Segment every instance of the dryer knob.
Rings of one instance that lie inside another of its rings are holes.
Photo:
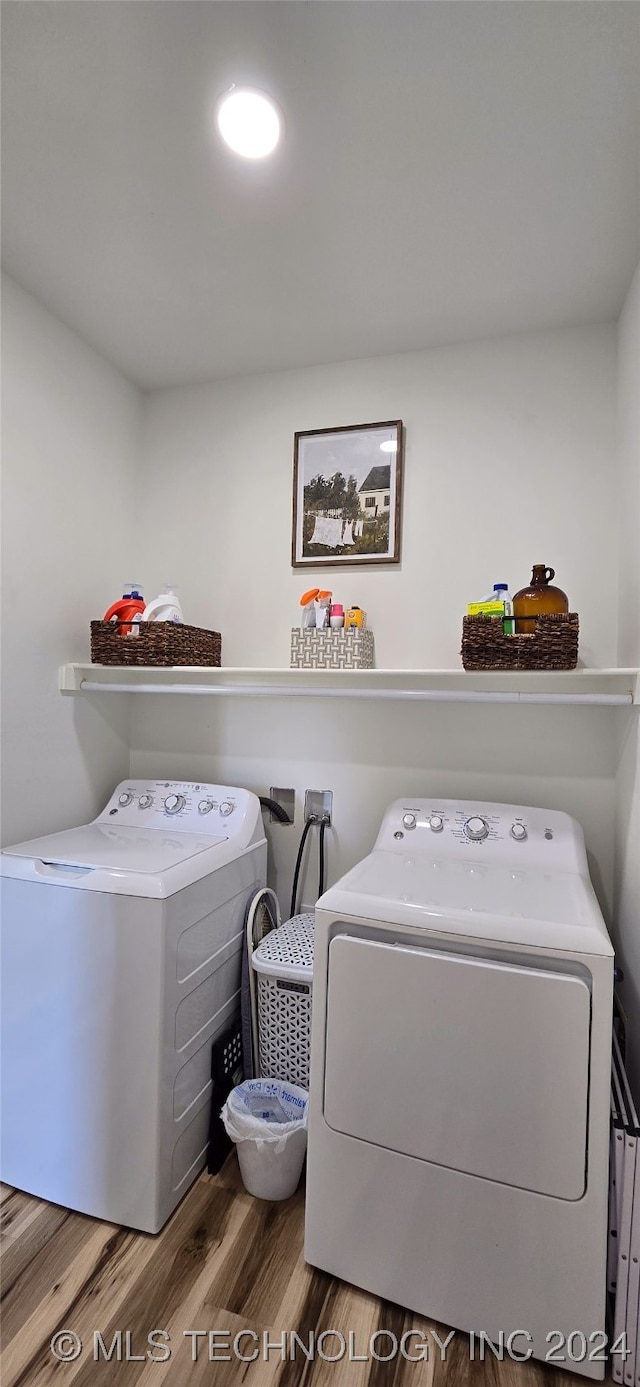
[[[230,815],[234,809],[234,804],[228,801],[223,801],[220,806],[220,814],[225,817]]]
[[[120,794],[118,801],[119,805],[123,807],[127,806],[131,803],[133,799],[133,795],[129,792],[125,792]]]
[[[514,822],[512,825],[510,830],[512,838],[517,841],[522,841],[526,840],[528,835],[526,826],[519,822]]]
[[[416,825],[416,815],[412,813],[405,813],[402,820],[404,828],[410,830],[415,829]]]
[[[442,815],[432,815],[429,820],[429,826],[432,831],[437,833],[443,831],[444,823]]]
[[[483,841],[488,835],[489,829],[485,820],[478,816],[473,816],[465,822],[464,829],[466,836],[472,841]]]
[[[185,806],[185,799],[182,795],[172,794],[167,797],[164,801],[164,808],[167,813],[173,815],[178,813]]]

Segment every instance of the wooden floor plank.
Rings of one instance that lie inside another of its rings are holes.
[[[303,1196],[300,1192],[291,1199],[279,1202],[253,1200],[251,1219],[251,1236],[239,1240],[232,1246],[210,1288],[210,1302],[236,1315],[246,1314],[250,1319],[268,1324],[272,1323],[301,1252],[303,1236]]]
[[[8,1185],[4,1182],[0,1182],[0,1207],[8,1200],[14,1198],[19,1192],[12,1186]],[[23,1195],[23,1198],[28,1197]]]
[[[1,1295],[3,1303],[18,1279],[42,1252],[47,1243],[60,1232],[63,1225],[74,1216],[61,1206],[35,1202],[34,1207],[23,1211],[21,1216],[16,1219],[6,1240],[2,1245],[2,1284]]]
[[[20,1233],[21,1229],[27,1225],[44,1208],[48,1207],[45,1202],[34,1197],[17,1190],[11,1190],[4,1186],[5,1193],[0,1206],[0,1247]]]
[[[69,1319],[77,1294],[88,1278],[108,1262],[122,1241],[132,1235],[111,1225],[77,1216],[64,1225],[59,1236],[47,1245],[42,1261],[16,1282],[9,1295],[2,1316],[3,1346],[2,1359],[2,1387],[11,1387],[29,1373],[35,1348],[47,1342],[60,1323],[73,1328],[73,1320]],[[28,1376],[26,1381],[36,1381]]]

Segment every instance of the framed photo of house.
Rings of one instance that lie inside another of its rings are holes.
[[[295,433],[294,454],[292,564],[293,568],[396,563],[400,561],[400,545],[403,449],[403,425],[401,420]]]

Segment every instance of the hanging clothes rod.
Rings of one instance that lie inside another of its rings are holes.
[[[634,700],[631,693],[614,694],[600,693],[545,693],[495,692],[468,690],[385,688],[381,689],[353,688],[323,688],[244,684],[214,685],[121,683],[82,679],[80,685],[81,692],[122,692],[152,694],[181,694],[213,696],[340,698],[469,703],[508,703],[512,704],[630,706]]]

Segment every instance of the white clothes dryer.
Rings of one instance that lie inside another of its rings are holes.
[[[594,1378],[603,1378],[607,1228],[613,949],[591,884],[581,828],[563,813],[505,805],[420,799],[394,802],[385,815],[372,853],[321,897],[316,912],[305,1256],[309,1262],[358,1286],[463,1331],[485,1332],[497,1345],[510,1341],[515,1352],[549,1361],[564,1343],[565,1366]],[[573,1361],[565,1348],[572,1333]]]
[[[7,848],[0,856],[1,1088],[0,1179],[34,1195],[106,1220],[150,1232],[158,1231],[205,1163],[208,1144],[212,1041],[239,1009],[240,969],[246,905],[253,891],[266,883],[266,850],[259,800],[247,791],[224,786],[136,779],[121,783],[98,818],[90,824]]]

